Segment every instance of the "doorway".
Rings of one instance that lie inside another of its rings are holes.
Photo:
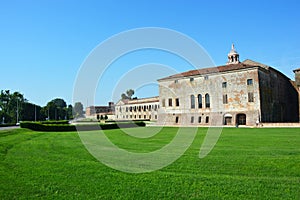
[[[246,125],[246,114],[237,114],[236,119],[236,124],[241,125]]]

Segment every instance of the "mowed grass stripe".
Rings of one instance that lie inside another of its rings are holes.
[[[128,174],[111,169],[99,162],[89,154],[81,142],[76,132],[60,133],[44,133],[34,132],[24,129],[0,131],[0,199],[30,199],[34,198],[53,199],[177,199],[289,199],[300,199],[300,129],[269,129],[225,128],[214,149],[208,156],[202,159],[199,158],[199,151],[207,130],[206,128],[200,128],[192,145],[181,158],[165,168],[154,172],[142,174]],[[147,152],[158,149],[170,142],[177,132],[177,128],[163,128],[160,133],[149,138],[133,138],[117,130],[108,130],[104,133],[118,146],[134,152]],[[137,132],[152,132],[151,128],[140,128],[133,130]]]

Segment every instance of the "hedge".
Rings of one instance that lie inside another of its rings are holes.
[[[43,121],[40,123],[45,124],[69,124],[69,121],[67,120],[60,120],[58,121]]]
[[[6,123],[4,124],[0,124],[0,127],[7,127],[12,126],[16,126],[16,123]]]
[[[78,131],[76,130],[83,131],[98,130],[100,129],[104,130],[111,129],[128,128],[141,127],[145,126],[145,122],[132,122],[128,123],[100,124],[92,124],[80,125],[74,126],[76,125],[62,124],[43,124],[39,122],[22,122],[20,125],[21,128],[27,128],[36,131],[58,132],[73,131]]]

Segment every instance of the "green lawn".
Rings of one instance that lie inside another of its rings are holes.
[[[206,158],[199,159],[199,150],[206,133],[207,128],[200,128],[193,143],[183,156],[167,167],[151,173],[135,174],[120,172],[105,166],[88,153],[76,132],[51,133],[45,132],[35,132],[23,129],[0,131],[0,199],[32,199],[36,198],[49,199],[300,199],[300,129],[292,128],[288,129],[224,128],[221,137],[212,152]],[[118,146],[134,152],[147,152],[158,149],[168,143],[175,135],[177,128],[164,128],[159,134],[147,139],[130,138],[119,130],[106,130],[105,134]],[[137,128],[132,131],[143,134],[154,128]],[[190,128],[186,128],[187,133]]]

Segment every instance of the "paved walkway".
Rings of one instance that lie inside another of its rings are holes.
[[[9,126],[7,127],[0,127],[0,131],[3,130],[13,129],[20,128],[20,126]]]

